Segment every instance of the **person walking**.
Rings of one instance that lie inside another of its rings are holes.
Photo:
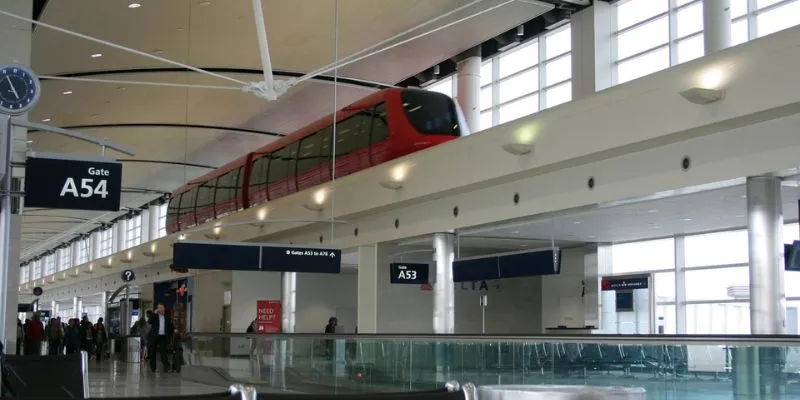
[[[61,347],[61,344],[64,338],[64,333],[60,321],[57,319],[51,319],[45,331],[45,336],[47,341],[48,347],[48,355],[58,355]]]
[[[167,353],[167,348],[172,342],[175,331],[174,325],[171,319],[165,315],[165,308],[163,304],[158,304],[157,308],[148,323],[151,326],[148,339],[150,368],[152,372],[156,372],[157,368],[157,358],[160,357],[165,372],[170,371],[169,359]]]
[[[25,347],[26,355],[35,355],[37,356],[42,355],[42,343],[45,339],[44,331],[44,327],[41,321],[40,313],[36,312],[33,316],[31,321],[26,325],[26,340]]]

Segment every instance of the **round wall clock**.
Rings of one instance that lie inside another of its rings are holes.
[[[5,65],[0,65],[0,114],[19,115],[26,113],[32,109],[38,101],[41,91],[40,83],[38,78],[34,72],[29,68],[18,64],[7,64]]]

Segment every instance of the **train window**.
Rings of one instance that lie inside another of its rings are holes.
[[[406,89],[401,94],[401,100],[403,104],[406,117],[413,127],[421,134],[441,135],[460,136],[460,129],[458,116],[455,105],[449,96],[439,93],[420,90]]]
[[[239,175],[242,168],[237,168],[237,169],[227,173],[219,177],[216,183],[215,203],[218,204],[229,200],[235,197],[239,186]]]
[[[387,139],[389,134],[386,107],[385,103],[381,103],[376,105],[372,112],[373,114],[371,136],[370,144],[378,143]]]
[[[180,216],[191,213],[194,211],[196,193],[198,189],[194,188],[182,194],[180,201],[180,206],[178,212]]]
[[[196,205],[197,209],[202,209],[213,206],[214,200],[215,189],[217,178],[210,179],[211,180],[200,185],[197,190],[197,194]]]
[[[249,187],[261,186],[265,185],[267,181],[267,168],[269,159],[269,155],[261,155],[260,158],[255,159],[252,163],[252,168],[249,179]]]
[[[287,168],[287,176],[291,176],[295,174],[297,162],[298,157],[299,141],[290,144],[286,146],[288,153],[287,157],[288,161]]]
[[[319,165],[323,161],[320,157],[320,140],[323,135],[319,132],[301,139],[297,163],[297,174],[300,174],[309,170]]]
[[[358,150],[369,146],[369,132],[371,119],[369,113],[361,112],[360,113],[341,121],[337,124],[336,139],[336,157],[342,157]]]
[[[179,206],[180,202],[180,193],[176,197],[171,197],[168,204],[167,213],[167,220],[170,221],[174,220],[178,215]]]
[[[316,133],[321,136],[320,153],[320,163],[330,163],[332,153],[331,146],[332,126],[329,126]]]
[[[287,177],[289,162],[290,160],[288,147],[284,147],[274,152],[270,156],[270,163],[268,183],[272,184],[273,183],[281,180]]]

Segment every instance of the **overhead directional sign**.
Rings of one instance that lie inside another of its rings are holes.
[[[325,248],[292,246],[256,243],[228,243],[213,241],[179,241],[173,247],[173,264],[176,268],[226,270],[292,272],[315,273],[339,273],[341,269],[341,250]]]
[[[649,275],[640,275],[642,276],[618,277],[613,277],[603,278],[601,281],[601,290],[604,291],[625,290],[642,289],[647,289],[649,285]]]
[[[105,159],[101,160],[79,160],[54,155],[29,157],[26,162],[25,197],[25,207],[34,207],[102,211],[119,211],[120,205],[122,168],[120,163]]]
[[[395,284],[425,284],[429,283],[429,265],[421,263],[390,263],[390,283]]]
[[[560,273],[561,259],[560,248],[551,249],[499,254],[473,258],[457,260],[453,261],[453,282],[464,282],[534,276],[556,275]]]

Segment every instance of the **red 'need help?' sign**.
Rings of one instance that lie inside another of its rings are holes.
[[[281,333],[281,302],[278,300],[257,300],[256,333]]]

